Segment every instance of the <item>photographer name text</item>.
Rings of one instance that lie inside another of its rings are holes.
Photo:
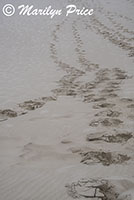
[[[17,9],[12,5],[10,4],[6,4],[3,8],[3,14],[7,16],[11,16],[15,14],[17,10],[18,11],[18,15],[25,16],[48,16],[52,19],[56,16],[60,16],[64,14],[67,17],[71,15],[82,16],[92,16],[94,12],[94,10],[90,8],[86,8],[86,7],[79,8],[75,5],[68,5],[64,8],[66,9],[56,9],[54,8],[50,5],[46,7],[42,8],[37,8],[33,6],[35,5],[19,5],[17,8]]]

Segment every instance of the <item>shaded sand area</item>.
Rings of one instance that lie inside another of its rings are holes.
[[[77,6],[82,7],[93,7],[96,13],[91,17],[80,17],[72,16],[69,18],[59,18],[51,31],[50,37],[47,42],[49,59],[53,63],[56,80],[53,80],[52,87],[48,84],[49,94],[44,93],[37,97],[18,102],[9,107],[0,108],[0,200],[71,200],[75,199],[104,200],[134,200],[134,94],[133,90],[134,80],[134,51],[133,12],[134,4],[132,0],[115,1],[105,0],[89,1],[83,0],[77,2]],[[73,3],[68,0],[66,4]],[[76,0],[72,2],[76,4]]]

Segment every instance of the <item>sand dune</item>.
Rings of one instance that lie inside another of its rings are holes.
[[[73,3],[80,7],[93,7],[95,12],[92,17],[73,16],[54,19],[53,24],[45,42],[42,37],[40,39],[42,43],[46,42],[47,51],[45,55],[47,59],[46,63],[54,67],[50,70],[46,69],[46,76],[51,77],[50,79],[40,80],[39,85],[40,74],[33,70],[33,75],[37,74],[37,78],[35,84],[38,89],[34,94],[34,85],[30,95],[30,91],[25,85],[25,89],[20,87],[20,85],[16,85],[16,97],[8,96],[14,99],[14,103],[0,102],[0,200],[70,200],[74,199],[109,200],[133,200],[134,198],[134,129],[134,94],[133,90],[134,78],[133,61],[134,54],[133,39],[133,1],[129,0],[117,1],[104,0],[90,1],[73,1],[67,0],[66,2],[60,1],[56,1],[56,5],[61,5]],[[28,96],[21,96],[19,92],[23,93],[27,89]],[[8,95],[9,90],[5,88],[5,94]],[[30,83],[34,83],[32,77]]]

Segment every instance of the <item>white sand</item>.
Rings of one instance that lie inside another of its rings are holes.
[[[39,47],[39,45],[45,41],[46,49],[43,47],[45,54],[38,52],[36,56],[29,54],[33,59],[30,69],[33,75],[27,74],[23,68],[22,77],[16,78],[13,87],[15,91],[11,88],[7,89],[10,80],[6,86],[2,81],[4,89],[3,98],[1,94],[0,109],[11,109],[17,113],[26,111],[28,113],[11,119],[8,111],[0,115],[0,200],[70,200],[74,198],[101,200],[105,199],[110,200],[134,200],[134,194],[134,95],[133,88],[134,82],[133,55],[133,12],[134,4],[132,0],[122,0],[114,1],[106,0],[88,1],[87,0],[70,2],[80,7],[93,7],[96,13],[91,17],[77,17],[72,15],[70,18],[56,18],[52,23],[49,34],[44,39],[42,35],[45,27],[41,29],[41,37],[34,47]],[[59,1],[56,5],[62,6],[70,3],[69,0],[65,2]],[[38,73],[38,65],[33,62],[36,59],[41,62],[40,69]],[[31,87],[27,87],[27,82],[30,78]],[[43,68],[43,62],[50,67]],[[21,89],[21,80],[23,83],[23,77],[25,82]],[[42,79],[46,69],[45,80]],[[54,99],[49,98],[41,99],[50,96],[54,97]],[[31,99],[31,102],[23,102]],[[5,73],[9,74],[8,69]],[[24,54],[26,45],[24,45]],[[38,76],[34,79],[35,74]],[[12,64],[18,60],[14,60]],[[22,103],[20,108],[19,103]]]

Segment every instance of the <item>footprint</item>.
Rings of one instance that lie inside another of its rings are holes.
[[[93,106],[94,109],[107,108],[111,108],[115,106],[115,104],[109,103],[99,103],[101,104],[97,104]]]
[[[101,181],[89,180],[89,181],[85,179],[86,180],[82,179],[75,183],[70,184],[66,184],[65,186],[67,189],[67,191],[68,195],[75,199],[84,198],[85,199],[91,199],[95,200],[93,199],[99,200],[104,199],[106,196],[106,191],[108,192],[110,190],[111,190],[110,192],[113,192],[112,189],[108,189],[111,187],[109,187],[107,182],[103,180],[101,183]],[[113,198],[112,200],[114,200]]]
[[[17,117],[18,113],[17,115],[17,112],[10,109],[6,109],[4,110],[0,110],[0,117],[2,117],[2,119],[6,119],[8,117],[12,118]]]
[[[133,99],[127,98],[123,98],[119,100],[125,103],[130,103],[134,101]]]
[[[86,140],[90,142],[95,141],[104,141],[110,143],[121,143],[126,142],[133,137],[132,132],[120,133],[116,133],[107,135],[107,134],[103,132],[98,132],[100,133],[94,133],[87,135],[87,136]]]
[[[94,115],[97,116],[102,116],[115,117],[119,117],[121,114],[121,112],[110,110],[106,110],[108,111],[102,111]]]
[[[23,103],[19,104],[19,108],[20,107],[27,110],[34,110],[38,108],[41,108],[45,103],[43,101],[33,100],[28,100],[30,101],[26,101]]]
[[[91,121],[91,124],[90,122],[89,126],[96,127],[100,125],[100,124],[104,126],[114,126],[112,127],[117,126],[123,123],[124,122],[119,119],[113,118],[106,118],[104,119],[100,119]]]
[[[105,118],[105,119],[101,121],[101,124],[104,126],[117,126],[123,123],[124,122],[119,119],[117,119],[113,118],[115,119],[111,118],[113,119],[107,118]]]
[[[134,108],[134,104],[130,104],[132,105],[128,105],[127,108]]]
[[[83,157],[82,158],[81,163],[89,165],[95,163],[100,163],[105,166],[108,166],[112,164],[121,164],[131,159],[130,158],[130,157],[126,155],[114,152],[110,152],[96,151],[92,151],[88,152],[83,152],[79,154]]]
[[[65,185],[66,189],[67,189],[67,193],[71,198],[76,199],[82,199],[101,200],[118,200],[116,199],[125,200],[132,200],[131,195],[132,197],[132,192],[134,187],[134,183],[128,180],[124,179],[118,179],[114,180],[110,179],[111,180],[99,178],[92,179],[86,177],[74,182]],[[131,189],[131,190],[128,189],[126,194],[126,185],[129,185]]]

